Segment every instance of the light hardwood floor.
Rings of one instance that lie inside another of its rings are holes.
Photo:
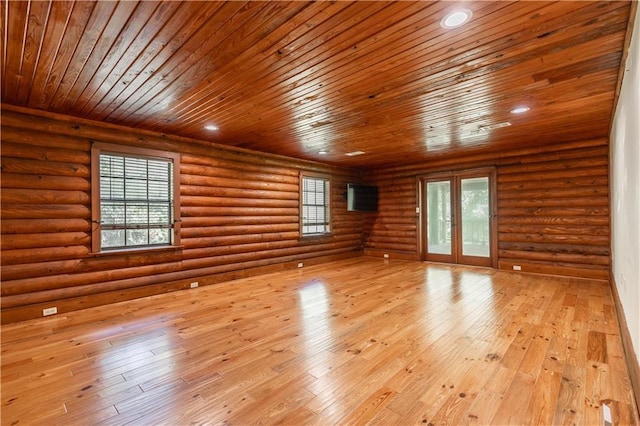
[[[337,424],[579,424],[602,425],[602,403],[611,408],[615,424],[637,424],[610,288],[604,282],[524,274],[486,269],[376,259],[364,257],[261,276],[20,323],[2,326],[2,424],[256,424],[328,425]]]

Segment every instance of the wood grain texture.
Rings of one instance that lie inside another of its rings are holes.
[[[551,148],[545,146],[492,154],[471,155],[452,160],[443,159],[429,164],[431,168],[404,166],[380,169],[363,177],[357,171],[219,146],[119,127],[5,107],[2,126],[12,137],[9,150],[2,157],[2,223],[3,309],[12,309],[14,313],[5,315],[5,320],[15,315],[16,308],[71,298],[95,298],[108,302],[102,295],[132,289],[132,295],[171,282],[172,287],[188,285],[189,279],[244,269],[256,270],[274,263],[361,252],[363,244],[368,254],[415,260],[419,259],[419,224],[416,216],[417,176],[429,171],[442,171],[457,167],[496,166],[498,174],[499,267],[507,269],[519,264],[525,271],[604,279],[610,264],[606,139],[576,141]],[[181,152],[182,250],[177,257],[172,253],[147,253],[125,262],[122,257],[109,260],[90,256],[90,211],[88,150],[93,139]],[[329,173],[333,180],[333,233],[330,239],[298,240],[298,170]],[[343,185],[358,179],[378,184],[380,192],[379,213],[347,213]],[[38,309],[24,308],[38,316]],[[51,143],[46,145],[47,135],[51,135]]]
[[[614,302],[614,310],[620,326],[620,337],[622,344],[623,352],[618,354],[616,358],[620,361],[624,361],[629,372],[631,385],[635,395],[636,410],[640,412],[640,365],[639,358],[634,349],[633,342],[625,316],[623,312],[617,285],[613,272],[610,277],[611,288]]]
[[[614,424],[638,425],[610,289],[606,282],[493,270],[360,257],[237,280],[19,323],[2,325],[2,423],[49,424],[183,424],[198,423],[243,424],[471,424],[602,424],[602,403],[611,406]]]
[[[446,2],[175,2],[169,1],[75,2],[20,0],[2,4],[2,98],[5,103],[273,153],[343,165],[369,168],[423,162],[463,153],[493,151],[608,136],[632,2],[516,2],[482,1],[464,3],[474,13],[471,21],[460,29],[444,30],[439,23],[456,5]],[[531,108],[525,115],[511,115],[510,110],[524,103]],[[513,125],[484,132],[484,127],[509,121]],[[345,153],[364,150],[365,155],[350,158]],[[203,127],[215,123],[220,130],[212,133]]]
[[[608,151],[606,139],[556,144],[552,150],[545,146],[490,154],[461,156],[423,165],[383,168],[367,173],[365,180],[379,186],[380,202],[378,214],[365,216],[365,249],[380,254],[398,250],[407,256],[419,256],[419,245],[415,242],[420,238],[421,226],[416,209],[420,204],[418,200],[418,177],[434,172],[492,166],[497,170],[497,198],[498,260],[500,268],[509,269],[518,264],[524,271],[602,279],[608,279],[610,263],[609,198],[608,183]]]
[[[214,282],[214,275],[241,271],[261,271],[271,265],[282,264],[292,268],[296,262],[362,254],[362,215],[346,211],[346,183],[359,181],[361,175],[357,171],[289,158],[273,156],[157,134],[147,133],[59,116],[39,116],[7,107],[3,111],[2,130],[11,136],[2,156],[2,185],[0,214],[2,221],[2,308],[3,322],[41,315],[40,304],[53,303],[63,306],[62,310],[74,309],[126,299],[125,295],[136,297],[187,287],[191,281]],[[180,247],[166,251],[153,251],[96,255],[91,253],[90,147],[92,140],[180,153],[182,237]],[[332,234],[322,238],[299,238],[299,174],[301,170],[325,173],[331,180]]]

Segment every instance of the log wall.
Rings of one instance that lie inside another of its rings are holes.
[[[418,184],[417,177],[427,173],[490,166],[495,166],[497,172],[498,256],[499,268],[512,269],[513,265],[520,265],[524,271],[603,279],[608,279],[610,264],[610,239],[608,173],[608,143],[605,138],[534,148],[438,160],[425,164],[392,168],[370,172],[365,180],[379,186],[380,199],[378,215],[368,215],[365,230],[365,253],[372,255],[387,253],[392,257],[420,259],[418,218],[416,213]]]
[[[62,312],[185,288],[194,280],[203,285],[243,276],[297,266],[298,261],[309,264],[362,254],[363,229],[362,214],[347,212],[344,196],[347,183],[361,180],[358,172],[299,160],[222,147],[208,143],[11,107],[2,106],[2,146],[1,207],[2,321],[7,322],[42,316],[42,308],[55,306]],[[92,141],[115,143],[181,153],[181,249],[98,255],[91,253],[91,184],[90,149]],[[327,173],[332,179],[332,233],[330,237],[300,238],[299,229],[299,171]]]
[[[363,178],[358,171],[226,147],[202,142],[12,107],[2,106],[1,242],[2,286],[2,319],[6,322],[42,316],[42,309],[54,305],[62,312],[185,288],[194,280],[204,285],[229,279],[293,267],[300,261],[308,264],[363,254],[375,255],[390,254],[391,258],[420,259],[417,213],[417,177],[428,173],[489,166],[497,167],[499,268],[508,269],[517,264],[525,271],[607,279],[610,265],[608,170],[608,141],[600,139],[432,161],[428,164],[397,167],[367,172]],[[90,148],[93,140],[181,153],[181,249],[104,255],[91,254]],[[325,238],[300,239],[298,217],[299,171],[325,173],[332,177],[332,236]],[[378,184],[380,197],[378,213],[348,213],[343,195],[347,181]]]

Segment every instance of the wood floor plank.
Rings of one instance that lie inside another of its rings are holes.
[[[560,387],[556,404],[556,409],[553,424],[584,424],[584,420],[586,408],[585,393],[585,378],[584,367],[566,364],[563,373]]]
[[[454,395],[450,395],[430,422],[434,424],[445,424],[456,425],[463,424],[467,419],[467,413],[473,401]]]
[[[523,424],[527,422],[526,411],[533,393],[534,388],[535,378],[527,374],[517,371],[496,413],[490,424],[503,425],[510,425]]]
[[[603,333],[593,331],[589,331],[588,335],[587,360],[590,361],[594,361],[603,363],[607,364],[607,354],[606,335]]]
[[[503,395],[484,388],[478,395],[473,403],[467,412],[465,422],[471,425],[486,425],[490,423],[503,399]]]
[[[587,424],[601,421],[603,403],[610,407],[616,424],[639,424],[610,291],[602,282],[469,267],[387,260],[362,257],[238,280],[40,319],[1,326],[2,424],[278,424],[315,425],[342,424]]]
[[[537,376],[535,382],[531,400],[527,409],[525,418],[529,419],[531,424],[547,425],[552,424],[555,413],[557,399],[562,379],[562,374],[550,368],[543,367]]]
[[[385,407],[377,411],[374,417],[367,423],[372,426],[377,425],[383,426],[387,425],[391,425],[402,424],[401,421],[402,417],[401,416]]]
[[[123,381],[101,389],[91,392],[80,392],[74,395],[76,397],[67,399],[65,403],[70,413],[82,411],[85,405],[89,405],[98,410],[105,410],[110,413],[109,407],[114,407],[118,404],[129,399],[137,396],[143,393],[143,389],[137,384],[123,379]]]
[[[395,396],[396,392],[390,388],[384,387],[379,389],[375,392],[369,395],[369,397],[355,408],[351,413],[341,419],[339,423],[346,425],[356,425],[368,423],[375,415],[379,411],[386,406],[389,400]]]
[[[315,418],[318,417],[316,413],[304,407],[299,407],[295,409],[288,412],[286,416],[280,419],[276,424],[281,425],[298,425],[309,424],[313,423]]]

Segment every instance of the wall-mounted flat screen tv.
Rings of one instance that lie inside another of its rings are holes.
[[[347,184],[347,211],[363,211],[368,212],[377,211],[378,203],[378,188],[375,186],[356,184]]]

